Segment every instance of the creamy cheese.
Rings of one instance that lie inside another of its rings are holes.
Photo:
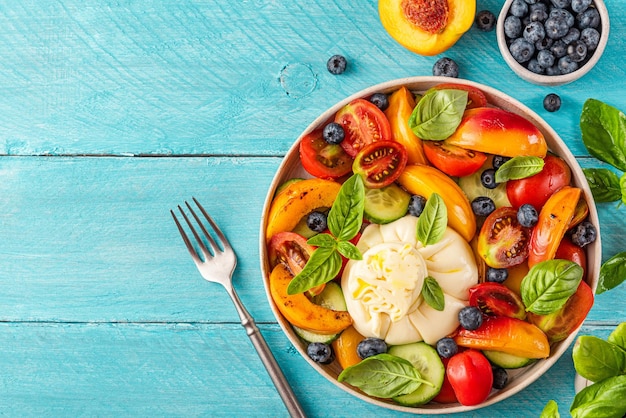
[[[363,260],[351,260],[347,263],[342,279],[342,286],[348,309],[352,317],[355,328],[364,336],[382,338],[389,344],[403,344],[422,340],[431,344],[455,330],[458,325],[458,313],[462,307],[467,305],[468,289],[477,283],[478,275],[473,253],[467,242],[451,228],[447,229],[442,239],[436,244],[425,246],[416,238],[417,217],[407,216],[386,225],[371,224],[366,227],[357,245],[363,255]],[[443,311],[437,311],[424,302],[421,293],[424,280],[428,276],[435,278],[444,292],[445,306]]]

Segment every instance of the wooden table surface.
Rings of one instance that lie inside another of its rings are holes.
[[[233,280],[309,416],[400,416],[349,396],[315,372],[289,343],[272,315],[261,278],[258,246],[260,217],[265,196],[280,160],[302,130],[333,103],[368,86],[396,78],[430,74],[435,60],[444,55],[459,62],[461,77],[492,86],[520,100],[552,124],[584,167],[601,166],[582,145],[578,122],[583,102],[591,96],[626,111],[625,39],[626,3],[607,0],[612,26],[608,46],[598,65],[580,80],[562,87],[541,87],[522,81],[506,66],[497,49],[495,33],[471,30],[442,56],[420,57],[397,45],[380,26],[376,1],[166,0],[6,0],[0,2],[0,415],[15,416],[284,416],[288,415],[238,320],[235,309],[221,287],[201,280],[172,222],[169,210],[194,195],[204,203],[232,242],[240,261]],[[548,399],[556,399],[565,417],[574,394],[571,348],[548,373],[522,392],[498,404],[464,416],[538,416]],[[599,296],[581,332],[605,337],[617,323],[626,320],[626,285]],[[600,212],[604,260],[626,248],[625,208],[601,203]],[[349,71],[336,77],[325,70],[328,57],[341,53],[349,60]],[[542,109],[542,98],[552,91],[562,96],[563,107],[553,114]],[[502,0],[477,0],[477,8],[499,12]]]

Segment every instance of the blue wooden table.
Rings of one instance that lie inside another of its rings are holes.
[[[317,0],[305,2],[258,0],[56,0],[0,1],[0,414],[14,416],[287,416],[282,403],[239,322],[234,307],[220,287],[201,280],[171,220],[169,209],[196,195],[224,229],[240,258],[234,282],[309,416],[397,416],[346,394],[315,372],[292,347],[272,315],[261,279],[258,244],[259,222],[265,195],[282,157],[302,130],[331,104],[372,84],[406,76],[430,75],[437,57],[416,56],[393,41],[380,25],[376,1]],[[555,128],[585,168],[600,166],[583,148],[578,122],[583,102],[591,96],[626,111],[625,27],[626,5],[616,0],[608,0],[612,29],[606,52],[595,69],[573,84],[552,88],[532,85],[515,76],[498,53],[494,32],[471,30],[445,54],[459,63],[461,77],[496,87],[528,105]],[[556,399],[564,417],[574,396],[571,350],[544,376],[513,398],[466,416],[538,416],[548,399]],[[625,285],[599,296],[581,332],[605,337],[616,324],[626,319]],[[626,249],[626,208],[599,204],[604,259]],[[350,63],[347,72],[337,77],[325,70],[328,57],[342,53]],[[553,114],[542,109],[542,98],[552,91],[562,96],[563,107]],[[502,0],[477,0],[477,10],[499,11]]]

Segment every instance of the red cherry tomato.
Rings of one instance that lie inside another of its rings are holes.
[[[431,164],[450,176],[461,177],[466,176],[478,171],[487,159],[487,155],[479,151],[474,151],[446,143],[445,141],[423,141],[423,147],[425,155]]]
[[[442,83],[433,87],[433,89],[452,89],[463,90],[468,92],[468,102],[465,109],[477,108],[487,106],[487,99],[485,95],[481,90],[477,88],[472,86],[455,83]]]
[[[572,243],[568,236],[564,236],[556,252],[555,257],[557,259],[564,259],[572,261],[576,263],[582,267],[584,271],[583,276],[584,281],[586,277],[587,262],[585,250],[578,246]]]
[[[343,128],[345,132],[345,138],[340,144],[348,154],[353,157],[362,149],[367,145],[373,142],[385,140],[392,140],[392,136],[390,124],[384,113],[372,103],[363,99],[355,99],[339,110],[335,116],[335,122],[340,124]]]
[[[378,141],[366,145],[356,156],[353,165],[352,170],[356,173],[361,175],[367,188],[381,188],[387,186],[397,180],[407,164],[408,155],[403,145],[398,142],[392,141]]]
[[[307,172],[316,177],[326,179],[335,179],[343,176],[349,173],[352,167],[352,159],[344,150],[340,145],[336,145],[330,144],[323,139],[322,130],[318,129],[310,133],[303,137],[300,143],[300,158],[302,165]]]
[[[510,207],[501,207],[493,212],[486,218],[478,236],[477,251],[490,267],[499,268],[508,268],[522,263],[528,257],[529,251],[528,245],[532,230],[521,226],[517,219],[517,210]]]
[[[479,308],[485,315],[506,316],[521,319],[525,319],[526,313],[523,302],[518,295],[503,284],[492,282],[484,282],[469,288],[469,304]]]
[[[462,405],[469,406],[476,405],[486,400],[490,393],[493,383],[493,375],[490,363],[487,359],[480,351],[471,349],[458,353],[451,357],[446,370],[446,374],[458,400]]]
[[[525,203],[530,203],[538,212],[540,210],[551,195],[557,190],[566,185],[569,185],[571,180],[571,170],[564,160],[552,154],[547,154],[544,159],[544,166],[541,172],[533,176],[517,180],[509,180],[506,185],[507,196],[513,207],[518,208]]]
[[[440,392],[433,399],[434,402],[446,404],[444,403],[454,403],[458,401],[448,377],[446,372],[444,376],[444,380]],[[449,358],[441,358],[441,359],[446,369],[449,362]]]

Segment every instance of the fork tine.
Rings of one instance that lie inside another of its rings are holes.
[[[222,252],[221,248],[219,247],[198,216],[189,203],[185,200],[185,204],[199,226],[209,244],[210,252],[208,250],[201,239],[196,234],[196,239],[202,244],[203,250],[207,252],[206,257],[210,258],[216,255],[217,253]],[[203,211],[201,206],[200,208],[204,214],[207,213]]]
[[[191,197],[196,204],[215,232],[219,239],[221,244],[225,251],[232,251],[232,248],[229,242],[221,230],[217,225],[212,218],[206,211],[203,207],[197,200],[195,197]]]
[[[209,244],[213,252],[209,251],[204,242],[201,238],[193,224],[185,213],[180,205],[178,205],[178,208],[190,229],[196,240],[196,242],[206,260],[212,259],[215,253],[215,243],[209,235],[208,235],[206,230],[193,210],[187,202],[185,202],[188,208],[195,219],[204,233],[210,241]]]
[[[193,259],[197,263],[201,261],[197,254],[195,249],[189,239],[184,229],[178,219],[173,210],[169,210],[176,224],[180,234],[187,248]],[[180,210],[180,205],[179,208]]]

